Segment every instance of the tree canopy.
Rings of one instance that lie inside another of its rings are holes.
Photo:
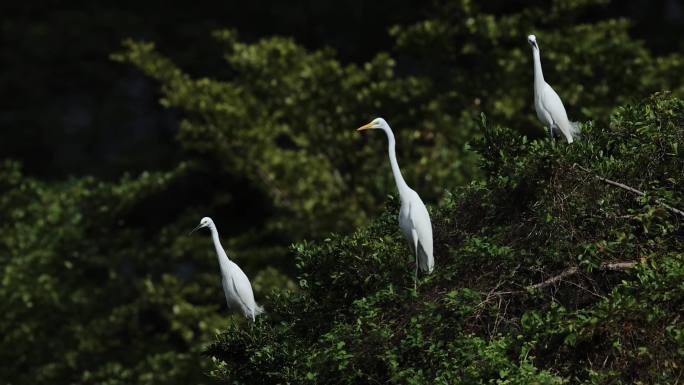
[[[131,79],[152,79],[165,114],[140,124],[153,125],[164,119],[177,119],[177,129],[122,162],[133,169],[119,177],[83,176],[44,178],[28,171],[40,159],[0,161],[0,245],[2,310],[0,358],[13,364],[0,366],[0,378],[10,384],[343,383],[632,383],[671,383],[681,374],[684,334],[678,314],[682,313],[682,218],[675,210],[684,208],[681,182],[684,56],[678,52],[655,55],[630,34],[630,20],[611,16],[604,0],[559,0],[514,7],[508,2],[443,1],[412,15],[396,16],[401,22],[387,31],[395,45],[362,60],[345,60],[332,48],[311,48],[288,36],[260,36],[220,27],[196,43],[215,56],[182,56],[156,35],[134,34],[109,58]],[[436,273],[422,279],[418,293],[412,292],[411,260],[396,225],[397,200],[387,161],[385,138],[360,136],[354,129],[379,115],[387,119],[396,134],[399,163],[408,182],[430,206],[435,232]],[[215,257],[207,234],[186,235],[204,215],[214,218],[229,256],[245,270],[267,312],[253,324],[226,312]],[[546,79],[560,93],[571,119],[582,121],[583,135],[572,147],[546,139],[532,107],[532,60],[525,38],[531,32],[538,36]],[[102,134],[114,136],[121,106],[103,103]],[[47,128],[33,107],[10,117],[14,123],[35,120],[38,132]],[[22,77],[9,70],[0,80],[13,85]],[[36,22],[27,38],[43,37],[43,24]],[[25,145],[24,134],[5,133],[14,143]],[[9,23],[6,30],[17,33],[17,23]]]
[[[512,130],[482,123],[483,137],[475,146],[482,156],[486,179],[454,190],[432,214],[435,237],[436,272],[422,280],[417,294],[412,287],[412,258],[396,227],[397,200],[389,200],[386,212],[370,226],[348,235],[335,235],[320,242],[296,244],[301,292],[277,291],[270,297],[270,313],[248,328],[235,325],[224,331],[208,352],[219,361],[213,375],[228,382],[259,384],[296,383],[417,383],[449,384],[674,383],[682,373],[681,363],[684,356],[684,326],[679,318],[684,310],[683,212],[684,192],[681,184],[684,101],[660,93],[638,104],[621,107],[613,116],[609,125],[585,125],[582,140],[571,146],[543,139],[530,141]]]

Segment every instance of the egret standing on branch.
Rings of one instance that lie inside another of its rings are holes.
[[[564,135],[568,143],[572,143],[575,137],[579,136],[579,130],[577,123],[568,121],[567,114],[562,102],[558,95],[549,84],[545,82],[542,71],[540,56],[540,52],[535,35],[528,35],[528,41],[532,48],[534,64],[534,103],[537,115],[541,122],[549,128],[549,133],[552,138],[559,134],[558,131]]]
[[[265,310],[255,302],[250,281],[240,267],[229,259],[221,245],[216,227],[212,219],[208,217],[204,217],[196,228],[191,231],[191,233],[199,229],[206,227],[210,229],[214,245],[217,253],[222,279],[222,284],[227,304],[230,309],[240,309],[245,317],[250,318],[254,321],[256,316],[262,313]]]
[[[419,267],[422,271],[430,272],[434,269],[433,249],[432,230],[430,218],[427,209],[418,194],[407,185],[403,178],[397,162],[395,148],[395,139],[392,130],[385,120],[381,118],[377,118],[356,130],[360,131],[370,129],[380,129],[384,131],[388,139],[388,147],[390,163],[401,201],[401,206],[399,216],[399,225],[404,235],[409,242],[410,247],[416,258],[416,268],[414,280],[414,288],[417,287],[417,276]]]

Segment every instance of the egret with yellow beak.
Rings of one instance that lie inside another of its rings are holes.
[[[390,163],[401,201],[399,216],[399,226],[403,234],[408,241],[411,251],[415,253],[416,265],[414,280],[414,288],[417,288],[417,279],[418,269],[429,273],[433,271],[434,267],[433,249],[432,228],[429,214],[423,202],[417,193],[408,186],[402,175],[397,162],[395,147],[395,137],[388,123],[382,118],[377,118],[369,123],[357,129],[357,131],[372,129],[383,130],[388,138],[388,147]]]

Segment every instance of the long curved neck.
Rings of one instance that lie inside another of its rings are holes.
[[[219,236],[217,230],[215,226],[211,226],[210,228],[213,242],[214,244],[221,269],[224,269],[224,263],[228,262],[228,257],[220,242]]]
[[[404,179],[402,175],[397,161],[395,148],[396,146],[395,138],[391,128],[387,127],[388,128],[384,129],[388,139],[388,148],[389,158],[394,178],[400,195],[402,198],[404,194],[409,188]]]
[[[532,51],[533,51],[534,71],[534,80],[535,88],[540,87],[544,82],[544,78],[541,65],[540,52],[539,48],[533,48]]]

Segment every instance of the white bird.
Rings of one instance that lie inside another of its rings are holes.
[[[573,143],[574,138],[579,135],[579,129],[576,122],[569,122],[563,103],[558,95],[549,84],[545,82],[542,71],[540,56],[540,52],[535,35],[528,35],[528,42],[532,48],[534,64],[534,103],[537,115],[541,122],[549,128],[549,133],[552,138],[557,135],[559,130],[565,137],[568,143]]]
[[[416,257],[416,268],[414,280],[414,287],[416,287],[418,270],[432,272],[434,268],[432,228],[430,218],[426,207],[418,194],[407,185],[402,175],[397,162],[395,148],[395,137],[388,123],[383,118],[377,118],[356,130],[360,131],[371,129],[380,129],[384,131],[388,139],[388,147],[390,163],[401,201],[399,216],[399,225],[412,251]]]
[[[217,253],[222,279],[222,284],[228,307],[233,310],[240,309],[246,318],[251,318],[254,322],[256,316],[262,313],[265,310],[255,302],[251,284],[248,278],[238,265],[229,260],[220,242],[218,233],[215,225],[212,219],[208,217],[204,217],[196,228],[191,231],[191,233],[197,230],[205,227],[210,229],[214,245]]]

